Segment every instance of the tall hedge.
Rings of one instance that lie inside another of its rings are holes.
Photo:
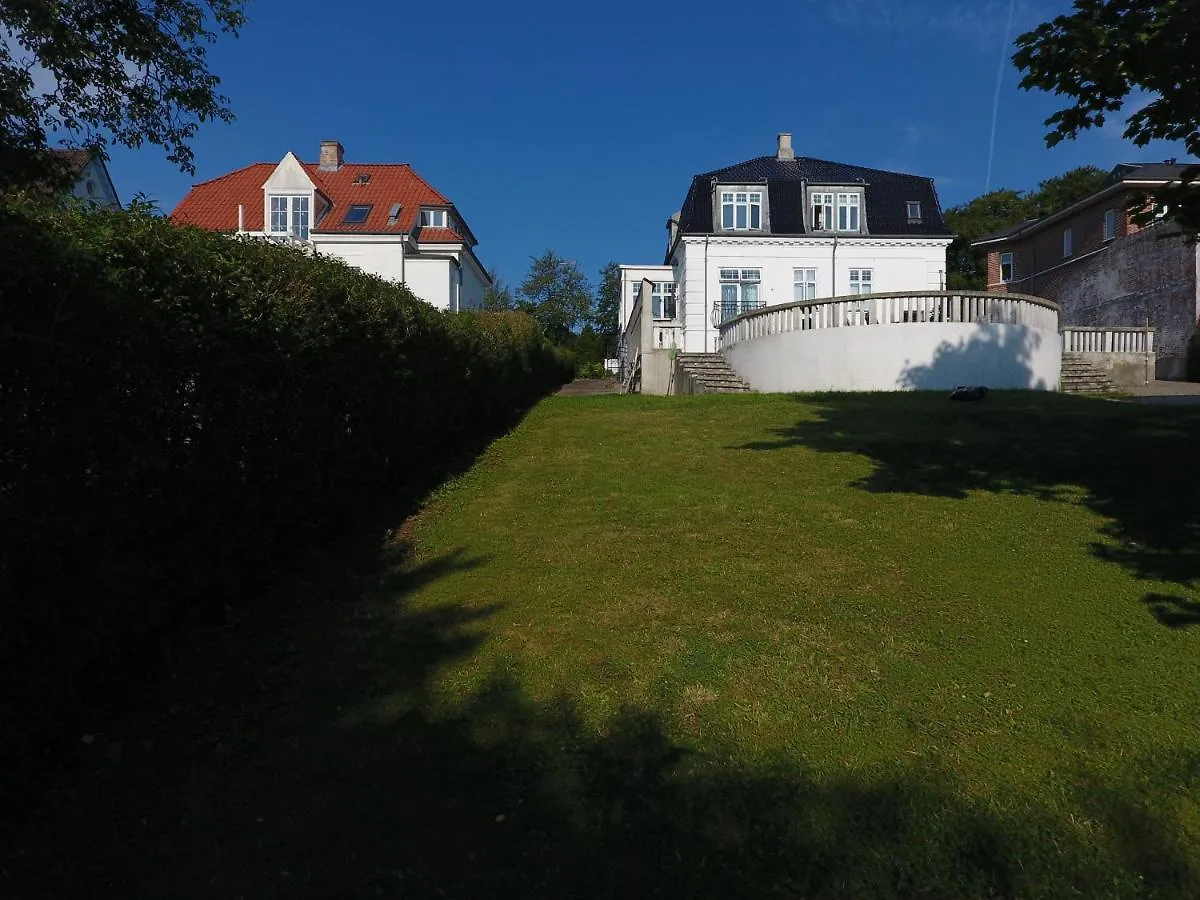
[[[478,438],[569,377],[568,368],[527,317],[516,314],[441,314],[400,287],[335,262],[183,227],[147,215],[53,210],[11,198],[0,199],[0,679],[0,766],[31,752],[78,711],[82,686],[98,674],[118,671],[166,627],[202,607],[233,602],[246,575],[313,527],[344,514],[366,490],[418,477],[466,441]]]

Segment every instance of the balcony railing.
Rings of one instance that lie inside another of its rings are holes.
[[[822,300],[796,302],[744,312],[719,323],[721,349],[726,350],[741,342],[773,334],[833,328],[942,323],[1018,325],[1040,330],[1057,331],[1059,306],[1047,299],[1023,294],[991,294],[983,292],[900,292],[838,297]]]
[[[716,327],[741,315],[753,312],[765,308],[766,304],[764,301],[718,301],[713,304],[712,321]]]

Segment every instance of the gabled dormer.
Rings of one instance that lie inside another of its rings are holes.
[[[731,184],[714,181],[712,206],[714,215],[713,232],[728,234],[769,234],[769,204],[767,186],[761,183]]]
[[[288,236],[307,242],[312,225],[324,211],[325,201],[319,194],[315,185],[294,153],[289,151],[276,167],[263,185],[264,231],[267,235]]]

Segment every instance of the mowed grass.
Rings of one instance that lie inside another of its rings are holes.
[[[383,555],[336,549],[287,584],[246,624],[190,650],[135,714],[81,750],[82,773],[48,803],[9,872],[15,896],[40,896],[87,885],[96,895],[196,897],[733,897],[1200,897],[1200,498],[1195,473],[1200,412],[1049,395],[996,393],[980,404],[952,404],[942,394],[550,398],[388,539]],[[72,864],[52,873],[54,854]]]

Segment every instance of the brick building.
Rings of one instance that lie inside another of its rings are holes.
[[[1122,164],[1115,168],[1104,188],[1054,215],[1022,223],[972,243],[987,250],[988,291],[1029,293],[1054,300],[1062,306],[1060,325],[1091,326],[1108,325],[1156,327],[1157,378],[1178,379],[1184,375],[1187,342],[1196,328],[1198,313],[1197,247],[1184,240],[1175,226],[1164,220],[1142,228],[1130,220],[1129,204],[1138,194],[1178,179],[1186,167],[1171,160],[1161,164]]]

